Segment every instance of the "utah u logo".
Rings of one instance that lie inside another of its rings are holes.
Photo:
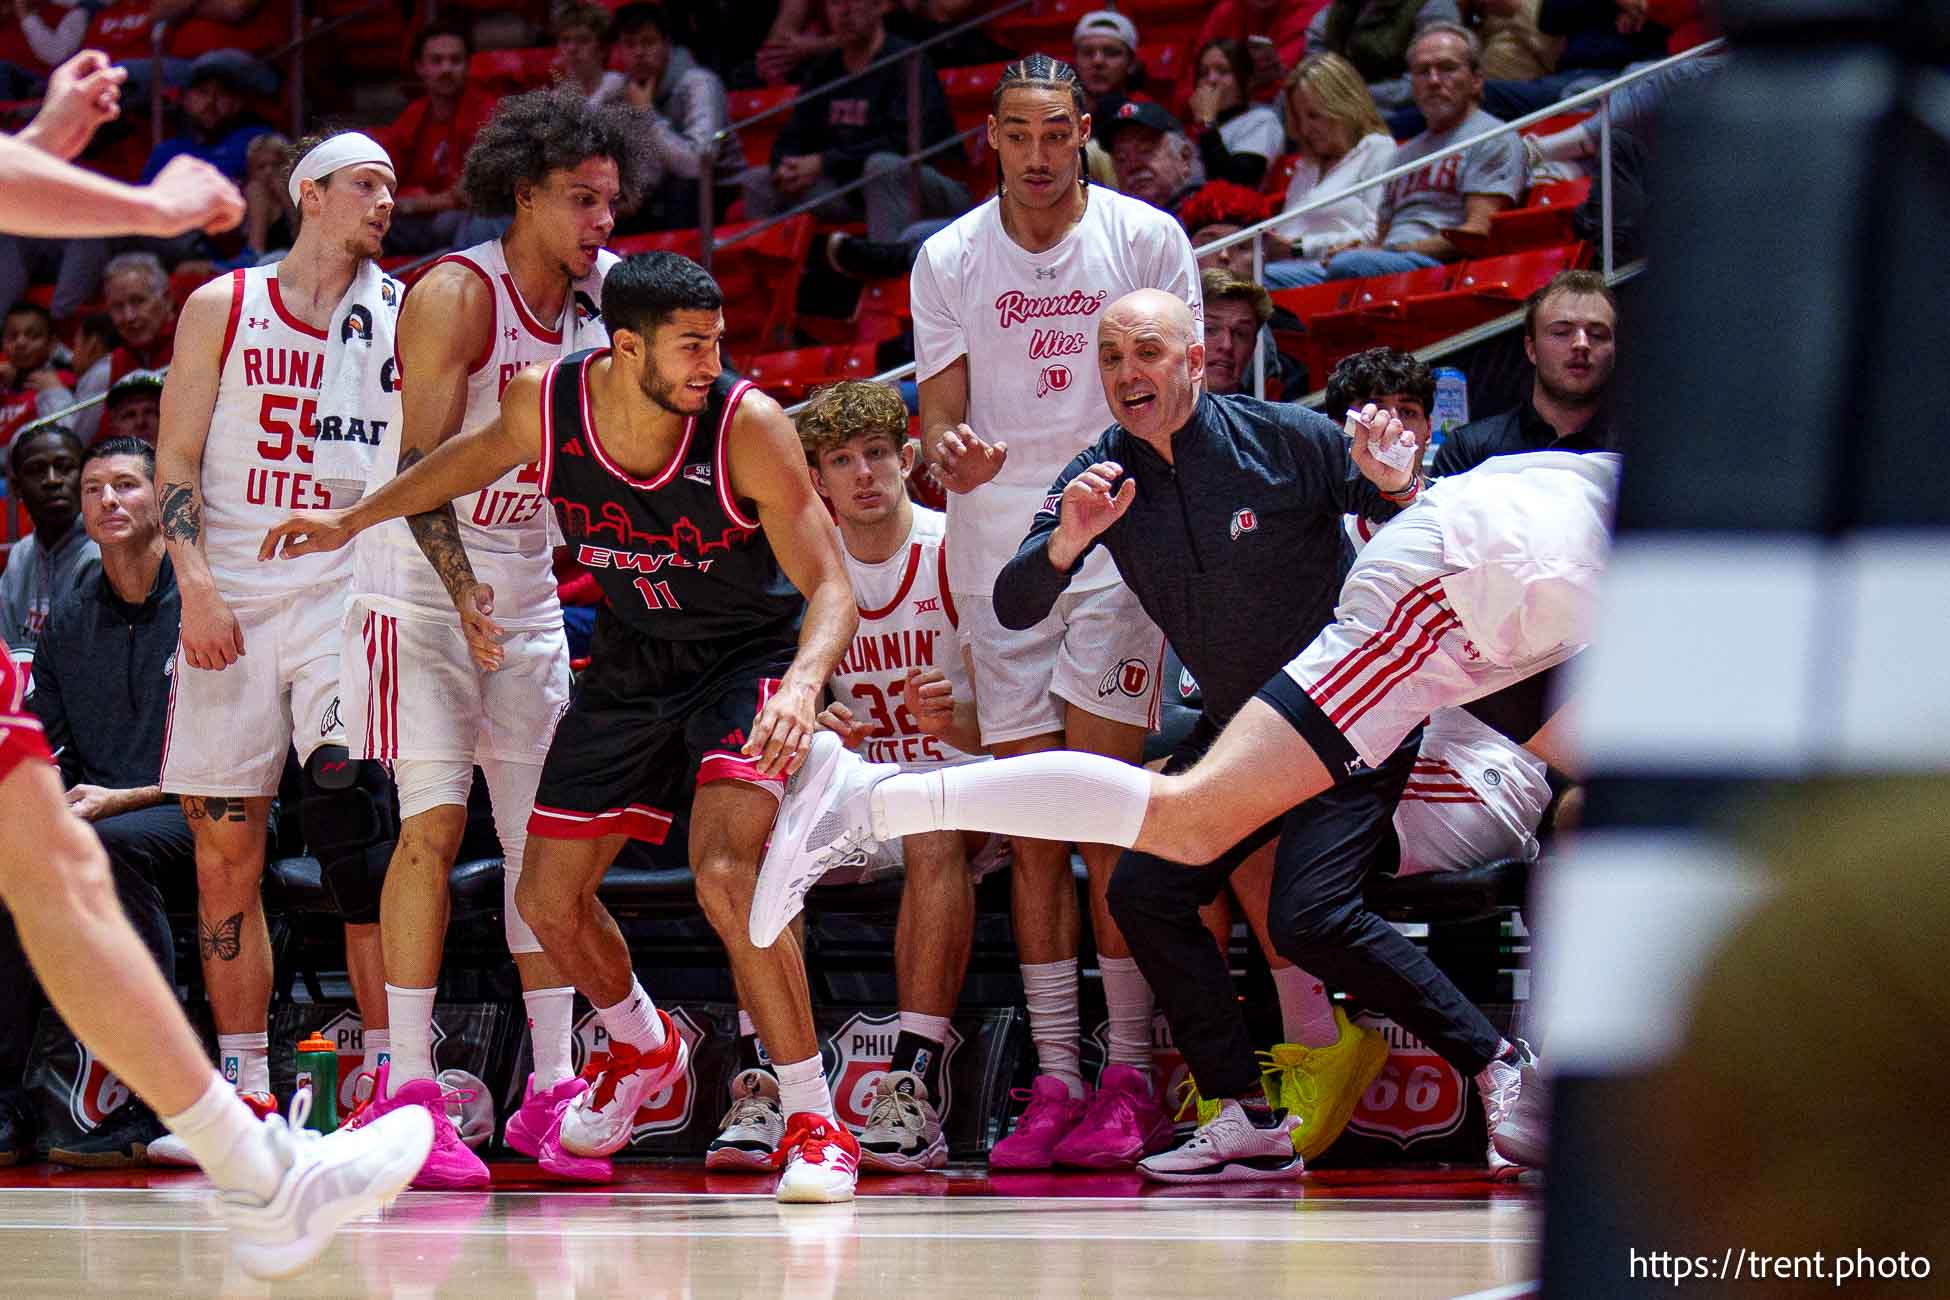
[[[1065,365],[1051,365],[1044,368],[1039,377],[1037,392],[1037,397],[1042,398],[1052,391],[1061,392],[1070,387],[1071,373]]]
[[[349,342],[356,334],[362,341],[371,342],[373,335],[373,322],[371,314],[365,306],[354,304],[341,324],[341,342]]]
[[[1106,673],[1100,681],[1098,693],[1100,700],[1118,692],[1132,698],[1142,698],[1148,684],[1149,666],[1142,660],[1128,657]]]
[[[1237,541],[1242,534],[1257,531],[1257,514],[1250,508],[1242,508],[1234,512],[1230,524],[1230,535],[1232,540]]]

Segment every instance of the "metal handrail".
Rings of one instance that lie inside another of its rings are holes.
[[[1328,206],[1360,191],[1417,171],[1434,161],[1466,151],[1485,140],[1513,132],[1594,101],[1601,102],[1601,163],[1609,152],[1609,98],[1620,89],[1684,61],[1724,50],[1725,39],[1715,39],[1583,92],[1382,173],[1347,190],[1306,201],[1231,234],[1213,240],[1193,250],[1195,258],[1250,240],[1254,241],[1254,278],[1257,283],[1263,273],[1261,236],[1297,216]],[[1600,171],[1601,202],[1604,212],[1604,236],[1603,263],[1608,282],[1628,277],[1614,272],[1611,242],[1612,229],[1609,167]],[[871,377],[869,382],[894,383],[912,376],[918,367],[913,361]],[[1255,348],[1255,392],[1264,396],[1264,352]],[[788,409],[788,415],[801,409],[797,406]]]
[[[975,136],[983,127],[973,127],[926,149],[919,148],[921,91],[916,57],[932,48],[1033,3],[1037,0],[1009,0],[896,53],[883,55],[857,71],[796,94],[792,98],[722,128],[707,141],[700,163],[699,184],[700,248],[702,264],[709,270],[715,251],[750,238],[838,197],[860,189],[869,182],[866,176],[762,220],[722,242],[715,239],[715,174],[718,155],[739,130],[788,111],[807,99],[823,95],[882,68],[905,61],[909,69],[908,98],[909,153],[902,158],[908,166],[909,185],[918,189],[919,179],[913,165]]]

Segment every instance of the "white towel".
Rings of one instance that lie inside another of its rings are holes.
[[[388,427],[400,418],[399,374],[395,346],[397,319],[406,288],[400,282],[385,274],[374,260],[364,261],[334,311],[317,408],[313,477],[329,486],[335,508],[355,502],[373,477]],[[390,479],[393,467],[385,466],[382,474]]]

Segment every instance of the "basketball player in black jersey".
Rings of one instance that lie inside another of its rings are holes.
[[[596,1006],[611,1039],[608,1063],[585,1073],[592,1087],[564,1114],[559,1141],[572,1154],[605,1157],[628,1142],[639,1101],[682,1076],[689,1048],[634,979],[625,942],[595,893],[606,868],[629,836],[658,842],[688,805],[690,856],[701,904],[728,948],[736,984],[776,1062],[789,1131],[779,1150],[781,1200],[850,1200],[857,1171],[858,1146],[835,1118],[822,1071],[800,950],[790,937],[762,950],[749,943],[748,921],[759,862],[788,778],[809,752],[823,686],[855,632],[857,617],[849,578],[828,517],[812,489],[794,428],[775,403],[720,367],[721,290],[703,267],[672,253],[627,258],[607,275],[602,301],[612,345],[524,371],[504,391],[500,420],[459,436],[348,510],[298,514],[267,534],[262,557],[337,548],[378,522],[431,509],[535,461],[566,538],[603,589],[591,663],[547,754],[517,900],[548,954]]]

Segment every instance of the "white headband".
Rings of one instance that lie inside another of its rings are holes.
[[[288,193],[294,205],[300,202],[300,182],[306,180],[317,181],[350,165],[377,164],[393,169],[392,161],[383,147],[369,136],[359,132],[346,132],[330,138],[311,150],[295,167],[288,183]]]

